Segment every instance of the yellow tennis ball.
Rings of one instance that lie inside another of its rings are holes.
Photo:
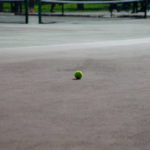
[[[74,74],[75,78],[79,80],[80,79],[82,78],[83,74],[81,71],[76,71]]]

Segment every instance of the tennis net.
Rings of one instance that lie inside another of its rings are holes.
[[[147,10],[146,12],[147,4],[147,0],[92,0],[94,1],[88,0],[79,0],[75,1],[71,0],[39,0],[39,23],[46,23],[51,22],[51,16],[72,16],[88,17],[92,16],[93,17],[146,17],[147,15]]]

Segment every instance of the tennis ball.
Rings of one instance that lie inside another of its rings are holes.
[[[80,79],[82,78],[83,74],[81,71],[76,71],[74,74],[75,78],[79,80]]]

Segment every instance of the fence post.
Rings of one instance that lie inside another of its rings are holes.
[[[39,20],[39,24],[43,23],[42,22],[41,17],[41,0],[38,0],[38,12]]]
[[[64,4],[62,2],[62,16],[64,16]]]
[[[29,3],[28,5],[28,0],[25,0],[25,22],[27,25],[29,21],[28,16],[29,16],[28,13],[28,9]]]
[[[147,18],[147,4],[148,4],[147,0],[145,0],[144,4],[145,2],[145,6],[143,7],[145,7],[144,14],[144,18]]]

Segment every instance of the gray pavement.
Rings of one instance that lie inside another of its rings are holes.
[[[150,19],[119,19],[111,18],[102,20],[96,19],[82,19],[63,18],[53,17],[56,23],[40,25],[33,23],[26,25],[0,24],[0,149],[3,150],[149,150],[150,146],[150,76]],[[73,73],[77,70],[83,71],[84,75],[82,80],[74,80]],[[37,20],[33,16],[31,20]]]

